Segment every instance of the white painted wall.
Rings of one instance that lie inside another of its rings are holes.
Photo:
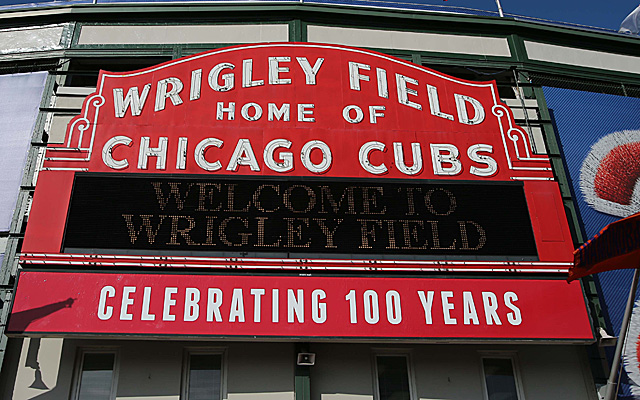
[[[394,31],[388,30],[335,27],[309,25],[307,29],[308,41],[313,42],[339,44],[360,47],[413,50],[421,51],[508,57],[512,55],[506,38],[502,38],[462,35]]]
[[[105,347],[118,349],[119,368],[116,400],[180,400],[183,360],[186,348],[198,348],[225,349],[226,369],[225,400],[294,400],[295,343],[258,342],[228,342],[129,340],[80,340],[40,339],[39,345],[32,339],[25,339],[22,344],[12,397],[7,393],[4,398],[18,400],[68,400],[72,385],[74,366],[77,352],[83,348]],[[316,353],[316,364],[310,368],[311,400],[374,400],[373,355],[379,353],[395,352],[409,355],[416,396],[414,400],[466,400],[483,398],[483,377],[480,357],[488,351],[507,352],[516,356],[522,391],[526,400],[597,400],[596,394],[584,349],[579,346],[545,345],[456,345],[431,344],[413,345],[311,343],[309,351]],[[39,364],[43,386],[34,385],[36,370],[34,360]]]

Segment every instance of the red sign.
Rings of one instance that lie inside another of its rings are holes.
[[[593,238],[579,248],[574,253],[574,265],[569,271],[569,281],[591,274],[619,269],[634,269],[640,267],[640,212],[629,217],[614,222],[606,226]]]
[[[382,54],[341,46],[301,43],[248,45],[219,49],[129,73],[100,72],[96,92],[85,100],[82,114],[70,122],[64,144],[48,146],[43,170],[40,174],[22,250],[23,264],[46,264],[56,260],[83,265],[106,265],[128,262],[132,253],[140,264],[160,265],[155,257],[128,249],[126,258],[111,250],[100,251],[100,258],[76,248],[66,252],[63,242],[75,174],[85,172],[112,174],[188,174],[203,177],[220,175],[233,176],[302,177],[423,180],[522,182],[531,226],[512,226],[513,230],[525,229],[534,236],[536,258],[497,257],[496,262],[467,262],[465,258],[443,257],[448,261],[431,261],[426,256],[413,262],[400,258],[370,256],[381,267],[427,270],[487,270],[567,271],[573,248],[560,193],[547,156],[535,154],[525,131],[516,126],[510,109],[501,103],[495,82],[474,82],[458,79]],[[226,225],[205,228],[199,241],[189,237],[191,219],[174,214],[152,217],[127,213],[120,229],[138,238],[137,231],[146,232],[150,242],[156,225],[165,220],[169,247],[180,241],[196,243],[225,242],[208,237],[210,231],[222,235]],[[176,257],[164,253],[162,265],[234,265],[253,268],[289,265],[292,260],[239,256]],[[399,219],[394,229],[405,234],[407,248],[425,244],[409,243],[415,229],[429,233],[432,247],[444,248],[430,221],[414,225]],[[471,225],[479,238],[484,232],[473,219],[451,221],[458,230],[457,249],[469,240],[462,231]],[[372,260],[354,261],[347,256],[331,261],[331,268],[368,268]],[[306,256],[295,259],[296,266],[327,268],[326,258]],[[297,220],[290,223],[300,230],[310,225],[328,234],[335,227]],[[382,224],[357,215],[363,235]],[[174,193],[167,189],[168,196],[184,195],[178,188]],[[261,220],[256,222],[254,231],[259,233]],[[243,219],[235,219],[239,232]],[[398,246],[390,241],[380,247]]]
[[[76,334],[220,336],[383,338],[424,339],[444,338],[466,340],[501,339],[535,339],[585,341],[594,340],[579,282],[569,284],[561,280],[473,279],[437,279],[259,276],[99,273],[76,273],[21,271],[17,292],[7,332],[55,335]]]

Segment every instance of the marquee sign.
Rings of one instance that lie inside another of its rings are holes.
[[[334,45],[287,43],[240,46],[211,51],[130,73],[101,72],[95,93],[86,98],[82,113],[70,122],[64,144],[49,145],[38,183],[23,245],[23,264],[186,266],[269,268],[332,268],[347,269],[396,268],[420,270],[485,270],[566,271],[571,261],[572,244],[559,191],[547,157],[533,153],[528,135],[514,123],[512,112],[500,101],[495,82],[467,82],[379,53]]]
[[[103,273],[79,273],[22,271],[18,283],[19,296],[15,301],[7,330],[8,334],[38,334],[55,336],[71,334],[219,336],[266,336],[277,337],[428,339],[444,338],[463,341],[512,340],[594,341],[585,303],[579,283],[568,284],[562,280],[479,279],[449,279],[259,276]]]

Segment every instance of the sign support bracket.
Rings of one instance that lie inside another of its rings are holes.
[[[605,400],[614,400],[617,394],[617,376],[623,348],[626,341],[626,336],[631,317],[632,312],[639,279],[640,279],[640,268],[636,268],[634,274],[624,315],[618,340],[617,342],[610,374],[607,382],[607,386]]]

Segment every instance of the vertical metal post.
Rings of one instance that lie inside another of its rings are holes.
[[[504,17],[504,15],[503,10],[501,5],[500,0],[495,0],[496,2],[497,8],[498,6],[499,15],[500,17]]]
[[[616,396],[618,370],[629,324],[635,299],[635,296],[640,276],[640,268],[636,268],[634,274],[624,315],[620,332],[616,346],[614,357],[609,378],[608,379],[605,397],[605,400],[614,400]]]

